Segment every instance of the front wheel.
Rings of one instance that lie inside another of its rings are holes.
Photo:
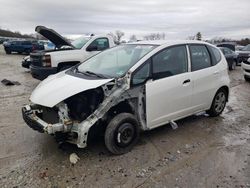
[[[212,117],[214,117],[220,115],[223,111],[225,107],[227,100],[227,93],[225,89],[221,89],[216,93],[211,106],[209,110],[206,112]]]
[[[130,151],[137,142],[139,138],[139,127],[138,123],[136,119],[133,114],[127,113],[120,113],[111,120],[106,129],[105,134],[105,144],[108,150],[112,153],[118,155],[126,153]]]

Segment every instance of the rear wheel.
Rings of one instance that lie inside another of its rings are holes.
[[[249,82],[250,82],[250,77],[244,76],[244,79]]]
[[[235,70],[237,65],[236,61],[233,61],[232,66],[232,70]]]
[[[137,142],[139,138],[139,127],[138,123],[136,119],[132,114],[128,113],[120,113],[111,120],[106,129],[105,134],[105,144],[108,150],[112,153],[117,155],[126,153],[130,151]]]
[[[11,51],[10,50],[6,50],[6,54],[11,54]]]
[[[24,51],[28,56],[30,54],[31,50],[27,49]]]
[[[209,110],[206,112],[212,117],[214,117],[220,115],[223,111],[225,107],[227,99],[227,95],[228,95],[225,89],[221,89],[216,93],[211,106]]]
[[[236,68],[236,61],[233,61],[229,66],[229,70],[235,70]]]

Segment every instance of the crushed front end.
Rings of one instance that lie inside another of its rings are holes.
[[[57,132],[69,132],[73,125],[73,122],[69,119],[67,105],[63,103],[59,103],[56,107],[52,108],[49,108],[38,105],[27,105],[22,108],[22,115],[24,120],[28,126],[37,131],[43,133],[45,133],[53,135]]]

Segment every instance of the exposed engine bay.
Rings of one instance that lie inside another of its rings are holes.
[[[78,147],[82,148],[86,147],[88,135],[90,130],[93,125],[98,126],[103,126],[115,115],[122,112],[129,112],[135,114],[141,125],[142,129],[146,130],[145,105],[145,91],[143,86],[128,90],[128,85],[125,78],[118,81],[114,80],[97,88],[81,92],[66,99],[52,108],[40,106],[41,105],[28,105],[24,107],[23,112],[24,119],[29,126],[34,129],[40,126],[39,132],[45,132],[52,135],[59,133],[67,133],[67,142],[73,143],[78,145]]]

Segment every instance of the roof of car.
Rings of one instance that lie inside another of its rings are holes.
[[[127,44],[139,44],[146,45],[144,44],[149,45],[171,45],[186,44],[209,44],[207,43],[202,41],[194,40],[150,40],[146,41],[141,41],[129,43]]]

